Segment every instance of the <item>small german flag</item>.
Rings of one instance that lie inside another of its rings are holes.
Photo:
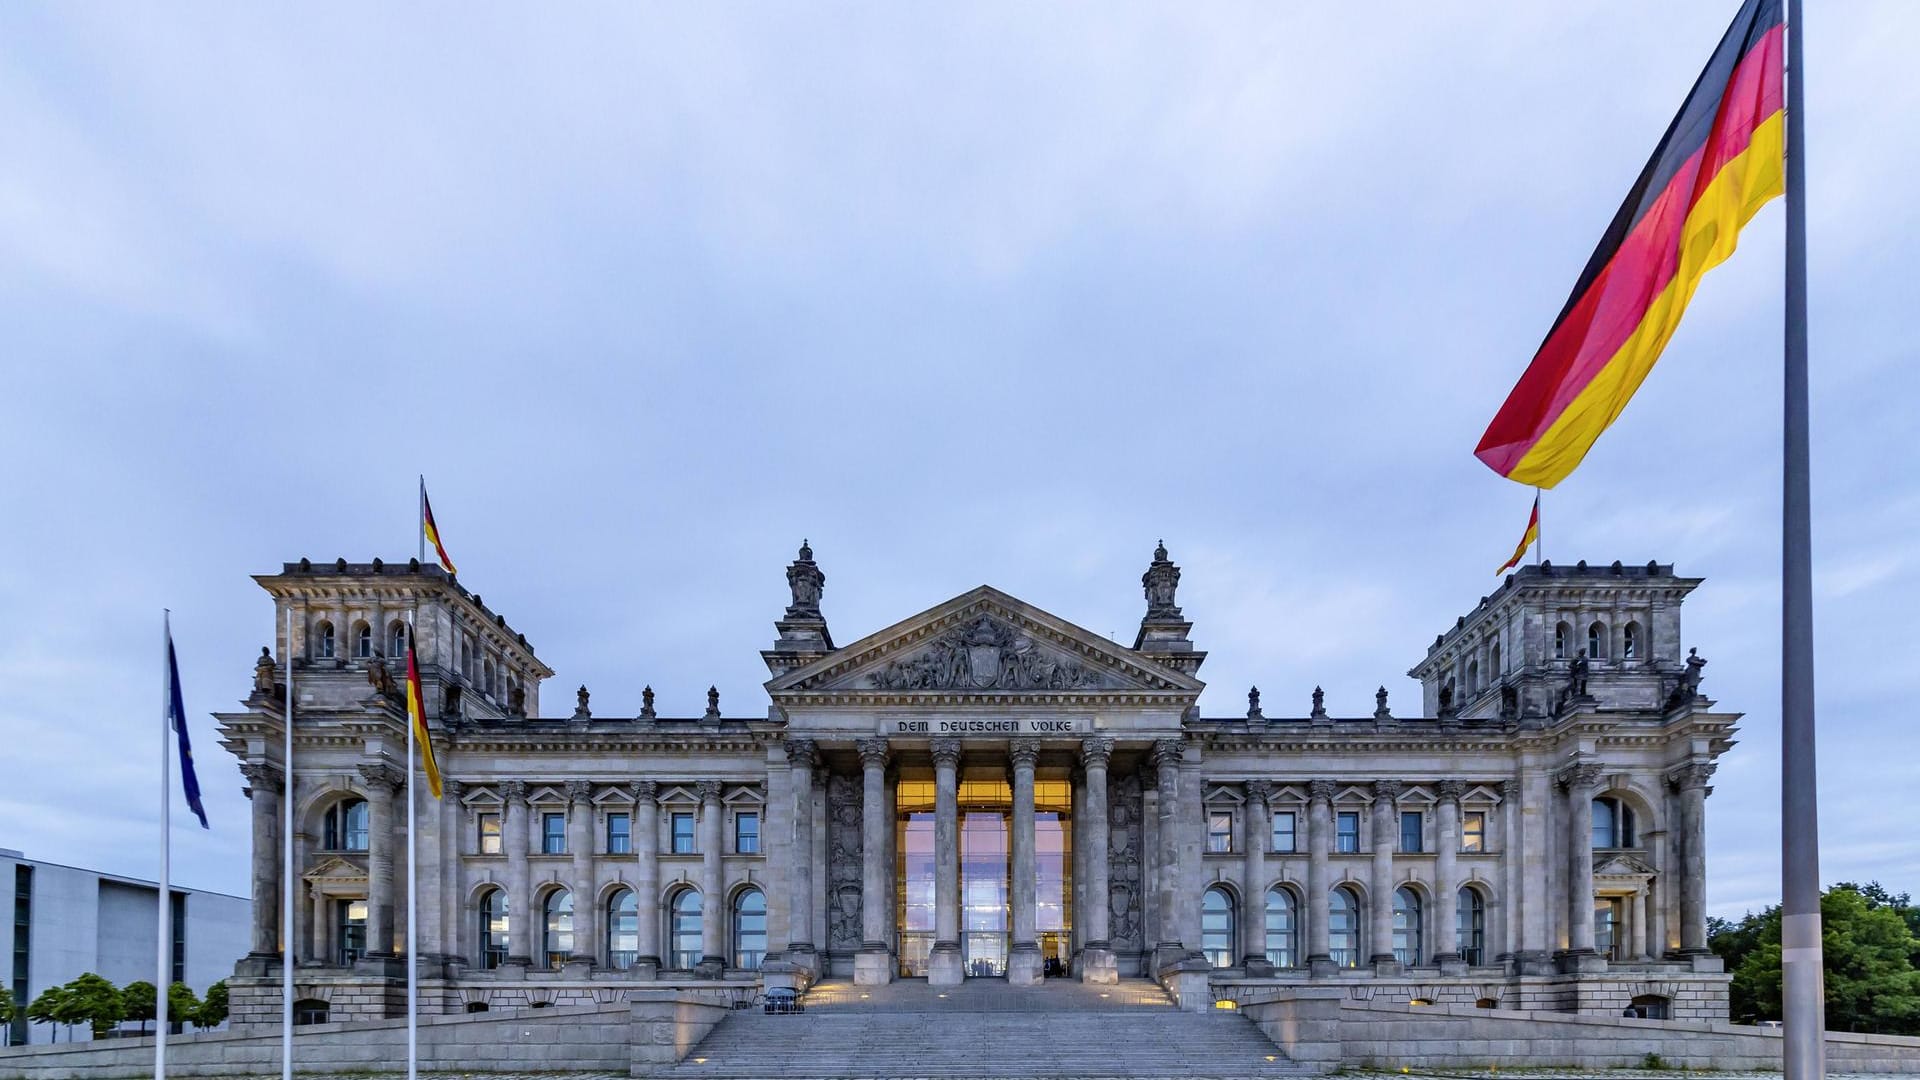
[[[1526,529],[1511,558],[1496,572],[1496,576],[1502,575],[1516,566],[1521,560],[1531,545],[1538,541],[1540,522],[1540,497],[1537,491]]]
[[[432,543],[440,563],[449,574],[458,572],[444,548],[434,518],[422,481],[421,498],[422,525],[426,539]]]
[[[406,691],[408,712],[431,793],[436,800],[442,797],[442,782],[433,751],[426,720],[422,689],[410,635],[407,651],[407,684]]]
[[[1551,488],[1574,470],[1602,432],[1619,416],[1658,358],[1704,274],[1734,253],[1740,228],[1768,201],[1784,192],[1784,33],[1782,0],[1746,0],[1613,220],[1540,348],[1483,435],[1475,455],[1501,476],[1539,488]]]

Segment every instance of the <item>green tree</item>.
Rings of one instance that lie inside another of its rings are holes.
[[[103,1038],[127,1015],[122,993],[108,979],[88,971],[67,984],[66,989],[71,1005],[73,1018],[70,1023],[86,1023],[90,1025],[94,1038]]]
[[[204,998],[193,1016],[193,1021],[197,1027],[206,1030],[217,1027],[227,1019],[229,1012],[229,994],[226,982],[222,980],[209,986]]]
[[[199,999],[188,985],[182,982],[175,982],[170,985],[168,992],[168,1015],[170,1024],[197,1023],[197,1017],[201,1007]]]
[[[66,987],[55,986],[46,988],[27,1005],[26,1015],[31,1023],[65,1026],[73,1021],[67,1019],[70,1009]],[[53,1033],[54,1042],[58,1042],[59,1031],[56,1027]]]
[[[1920,944],[1908,922],[1906,896],[1889,894],[1876,883],[1864,889],[1850,884],[1835,886],[1822,896],[1822,913],[1827,1025],[1830,1030],[1875,1032],[1886,1034],[1920,1034],[1920,972],[1913,961]],[[1736,922],[1721,922],[1712,947],[1726,959],[1733,976],[1730,994],[1735,1019],[1778,1019],[1781,1015],[1782,982],[1779,908],[1770,908]]]
[[[17,1013],[16,1006],[10,990],[0,986],[0,1026],[11,1024],[15,1018]]]
[[[154,1020],[156,1015],[156,989],[152,983],[144,981],[135,981],[122,988],[121,992],[125,1007],[125,1019],[140,1023],[143,1035],[148,1023]]]

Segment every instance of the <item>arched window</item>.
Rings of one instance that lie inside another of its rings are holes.
[[[463,643],[461,649],[461,674],[471,682],[473,677],[473,657],[471,647]]]
[[[1358,966],[1360,955],[1360,905],[1357,895],[1347,886],[1340,886],[1331,891],[1329,905],[1329,955],[1337,966],[1353,968]]]
[[[468,1013],[484,1013],[489,1011],[489,1004],[484,1001],[471,1001],[466,1003],[465,1010]]]
[[[1624,628],[1622,660],[1641,659],[1641,626],[1636,622],[1629,622]]]
[[[733,967],[746,970],[757,970],[761,967],[767,948],[767,914],[764,894],[758,888],[749,888],[741,891],[735,898],[733,910]]]
[[[1498,642],[1494,642],[1490,648],[1490,676],[1497,679],[1503,672],[1501,664],[1501,649]]]
[[[557,968],[572,958],[574,946],[573,900],[570,891],[563,889],[556,889],[547,896],[544,907],[543,961],[546,965]]]
[[[368,805],[364,799],[352,798],[340,802],[328,809],[324,822],[324,849],[331,850],[364,852],[368,850]]]
[[[671,901],[669,920],[670,966],[675,969],[692,970],[702,958],[702,939],[703,925],[702,902],[699,891],[688,887],[675,894]]]
[[[1592,846],[1595,850],[1636,847],[1636,824],[1632,809],[1616,798],[1605,796],[1593,800]]]
[[[1556,625],[1554,641],[1554,659],[1567,659],[1569,655],[1570,642],[1572,635],[1572,630],[1569,624],[1563,621]]]
[[[1650,994],[1633,997],[1630,1006],[1634,1014],[1640,1018],[1665,1020],[1670,1018],[1670,999],[1663,996]]]
[[[1215,967],[1231,967],[1234,961],[1234,912],[1232,899],[1223,888],[1211,887],[1203,893],[1201,933],[1201,951]]]
[[[615,893],[608,903],[606,923],[606,951],[608,966],[616,970],[628,970],[637,958],[637,938],[638,924],[636,895],[631,889],[621,889]]]
[[[1298,963],[1296,906],[1292,894],[1284,888],[1276,886],[1268,891],[1266,898],[1266,937],[1265,950],[1267,961],[1277,968],[1294,968]]]
[[[1597,620],[1588,626],[1587,637],[1587,652],[1590,659],[1603,659],[1607,654],[1607,629],[1604,623]]]
[[[373,633],[371,628],[366,622],[360,622],[355,625],[354,632],[354,657],[358,659],[370,659],[373,654]]]
[[[1477,694],[1480,688],[1480,670],[1478,660],[1469,661],[1467,672],[1467,692],[1470,697]]]
[[[479,948],[480,966],[484,969],[494,969],[504,965],[507,955],[509,936],[509,924],[508,895],[504,889],[492,888],[482,895],[479,907]]]
[[[308,998],[296,1001],[293,1008],[294,1024],[300,1026],[329,1023],[329,1004],[326,1000]]]
[[[1459,889],[1457,906],[1457,928],[1459,948],[1462,960],[1469,965],[1477,966],[1485,963],[1485,905],[1481,893],[1469,886]]]
[[[496,690],[495,681],[496,671],[493,663],[490,659],[484,662],[482,683],[485,693],[489,696],[495,696]]]
[[[396,620],[388,627],[388,643],[387,656],[392,657],[398,657],[403,656],[407,647],[407,625],[402,621]]]
[[[330,659],[335,657],[335,634],[333,625],[328,621],[322,621],[315,629],[315,635],[314,654],[316,659]]]
[[[1411,966],[1419,964],[1422,959],[1422,915],[1420,898],[1411,888],[1403,887],[1396,890],[1393,900],[1393,953],[1396,960],[1404,965]]]

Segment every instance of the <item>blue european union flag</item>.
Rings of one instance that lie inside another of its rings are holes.
[[[198,818],[203,828],[210,828],[203,806],[200,789],[195,771],[176,655],[169,628],[167,636],[167,652],[169,695],[169,718],[177,735],[177,739],[183,788],[188,805]]]

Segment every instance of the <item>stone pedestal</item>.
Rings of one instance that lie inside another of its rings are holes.
[[[717,980],[724,978],[725,970],[725,963],[721,957],[708,955],[696,963],[693,972],[696,979]]]
[[[820,956],[811,945],[791,945],[786,952],[785,961],[793,970],[802,974],[808,984],[817,979],[820,973]]]
[[[1607,971],[1607,960],[1596,951],[1591,949],[1572,949],[1557,954],[1555,958],[1559,973],[1595,973]]]
[[[1077,959],[1080,979],[1086,983],[1105,985],[1116,984],[1119,980],[1117,960],[1110,946],[1104,942],[1090,942]]]
[[[854,981],[856,985],[883,985],[892,981],[894,970],[893,957],[883,946],[877,949],[864,947],[854,956]]]
[[[1018,943],[1012,949],[1009,956],[1007,977],[1010,985],[1019,986],[1032,986],[1041,984],[1044,980],[1044,962],[1036,943]]]
[[[1435,960],[1443,977],[1464,976],[1469,973],[1469,966],[1466,961],[1457,955],[1436,957]]]
[[[1403,973],[1403,965],[1389,953],[1384,955],[1376,955],[1371,958],[1371,964],[1373,972],[1376,977],[1400,977]]]
[[[1190,958],[1180,962],[1162,979],[1163,983],[1176,998],[1181,1011],[1204,1012],[1213,1008],[1210,980],[1213,969],[1204,959]]]
[[[1274,976],[1276,969],[1272,963],[1263,958],[1248,957],[1242,962],[1247,978],[1269,978]]]
[[[627,969],[629,978],[639,981],[654,981],[658,979],[659,961],[653,958],[642,958],[637,960]]]
[[[1308,958],[1307,964],[1310,977],[1318,979],[1336,977],[1340,969],[1330,956],[1314,956]]]
[[[960,951],[957,943],[936,943],[929,956],[928,981],[931,986],[956,986],[964,982],[965,976]]]

